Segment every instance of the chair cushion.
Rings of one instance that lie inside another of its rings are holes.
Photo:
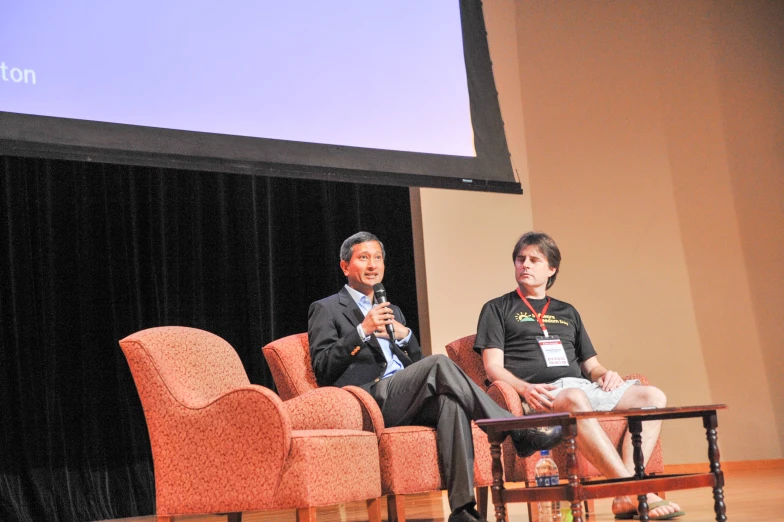
[[[474,446],[474,463],[475,487],[489,486],[493,483],[492,470],[492,459],[490,451],[490,447],[487,434],[474,423],[472,421],[472,430]]]
[[[376,436],[371,432],[347,430],[293,430],[290,453],[284,466],[273,509],[312,507],[332,505],[362,498],[373,498],[381,496],[381,489],[379,479],[378,442]]]
[[[422,426],[403,426],[399,427],[386,427],[379,440],[379,446],[381,474],[381,486],[383,494],[410,494],[441,490],[446,487],[442,483],[436,445],[436,434],[435,429]]]
[[[399,427],[386,428],[380,436],[379,447],[381,462],[381,485],[383,494],[413,494],[446,489],[446,484],[442,482],[442,471],[439,465],[435,429],[422,426],[403,426]],[[472,432],[475,450],[474,470],[476,487],[492,485],[492,461],[486,434],[472,422]]]

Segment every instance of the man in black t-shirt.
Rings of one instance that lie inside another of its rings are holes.
[[[549,383],[565,377],[582,378],[580,365],[596,354],[578,313],[571,305],[557,299],[549,298],[550,303],[542,319],[550,335],[560,339],[565,350],[567,365],[547,366],[543,353],[538,344],[537,337],[543,337],[543,331],[533,313],[526,305],[517,290],[513,291],[490,301],[485,305],[480,316],[477,332],[476,347],[481,352],[481,348],[497,348],[503,351],[503,366],[515,376],[529,383]],[[548,300],[529,298],[529,302],[537,312],[541,312]]]
[[[561,254],[555,242],[545,233],[528,232],[519,239],[513,251],[517,289],[486,303],[480,315],[474,349],[482,354],[485,369],[491,381],[502,380],[512,385],[521,397],[526,412],[576,411],[604,411],[619,409],[666,406],[666,397],[662,391],[652,386],[640,386],[638,380],[624,381],[617,373],[602,367],[578,311],[569,304],[545,295],[555,281],[560,266]],[[577,444],[582,454],[608,478],[632,477],[634,473],[633,454],[629,433],[624,440],[620,456],[596,419],[579,420]],[[650,520],[674,518],[683,514],[678,505],[648,493]],[[643,422],[642,447],[646,463],[659,436],[661,421]],[[620,518],[631,518],[638,513],[636,506],[629,497],[617,497],[611,509]]]

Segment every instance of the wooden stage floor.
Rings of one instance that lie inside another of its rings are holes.
[[[781,516],[784,499],[784,469],[725,471],[725,498],[728,521],[747,522],[778,520]],[[709,522],[714,520],[712,492],[707,488],[667,492],[667,498],[676,502],[688,513],[684,516],[674,519],[683,522]],[[407,497],[406,512],[408,521],[426,522],[444,522],[449,513],[445,493],[430,493]],[[317,522],[367,522],[367,514],[364,501],[317,510]],[[243,522],[293,522],[297,519],[294,509],[270,512],[247,512],[243,514]],[[607,522],[615,520],[610,510],[611,499],[596,500],[596,516],[589,519],[596,522]],[[526,504],[510,504],[509,508],[510,522],[528,522]],[[175,522],[222,522],[226,520],[225,516],[178,516]],[[155,522],[155,516],[147,516],[112,520],[102,522]],[[386,504],[382,515],[386,518]],[[492,515],[492,505],[488,514]]]

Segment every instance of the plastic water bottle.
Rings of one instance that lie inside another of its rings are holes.
[[[540,453],[540,458],[537,463],[535,469],[536,482],[538,487],[558,485],[559,481],[559,472],[556,464],[550,456],[549,450],[542,450]],[[538,510],[540,522],[561,522],[562,519],[559,500],[551,502],[538,502]]]

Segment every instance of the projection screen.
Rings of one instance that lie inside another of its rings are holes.
[[[200,0],[75,1],[19,0],[7,2],[0,23],[0,154],[60,158],[202,170],[385,184],[521,192],[511,169],[478,0],[366,0],[266,2],[238,0],[217,3]]]

